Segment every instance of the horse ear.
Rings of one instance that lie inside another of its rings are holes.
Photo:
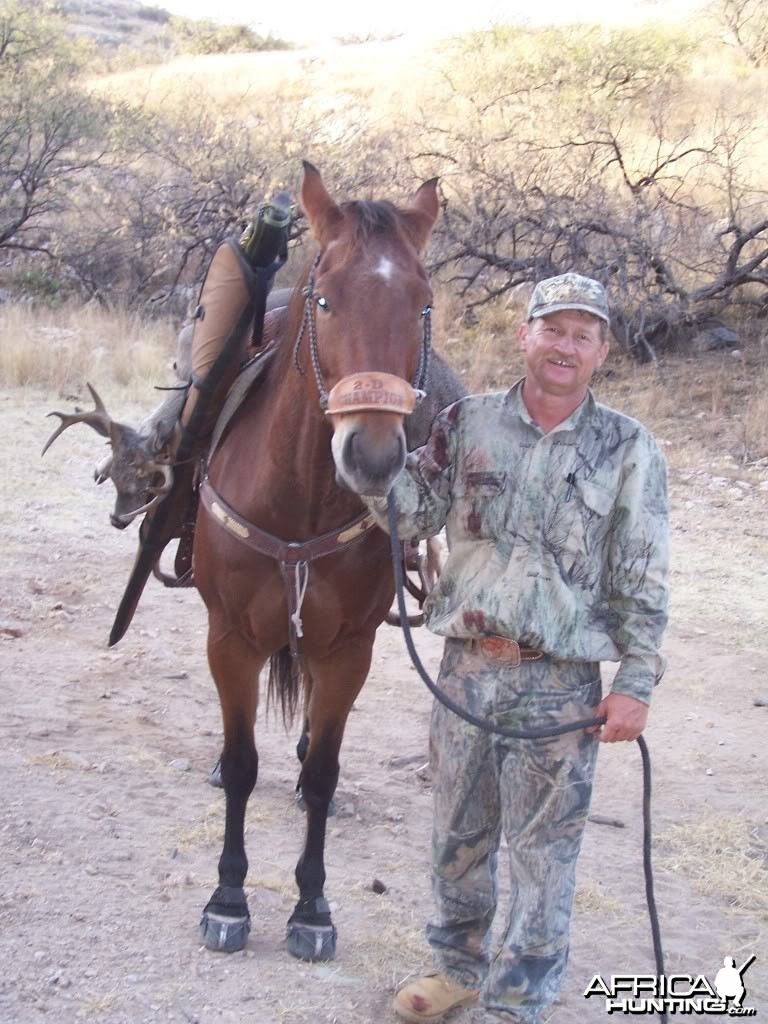
[[[301,191],[301,205],[306,214],[313,234],[321,248],[328,244],[343,219],[343,213],[326,190],[320,173],[316,167],[307,161],[303,161],[304,174]]]
[[[439,178],[435,177],[423,183],[416,192],[409,206],[403,212],[406,224],[406,229],[416,249],[421,253],[425,249],[430,237],[439,212],[439,201],[437,189]]]

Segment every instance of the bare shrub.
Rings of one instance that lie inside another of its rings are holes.
[[[593,275],[608,285],[613,297],[613,330],[622,347],[643,359],[655,359],[657,350],[686,343],[697,327],[737,304],[761,313],[768,311],[768,219],[765,214],[766,192],[755,183],[755,154],[768,144],[767,129],[731,107],[711,110],[705,118],[689,116],[679,96],[679,73],[688,58],[687,44],[683,44],[678,65],[670,56],[667,70],[650,79],[642,46],[635,46],[608,68],[581,60],[574,42],[552,80],[550,65],[531,58],[511,80],[499,74],[499,63],[510,54],[493,36],[474,54],[465,50],[454,74],[448,74],[444,116],[424,123],[425,154],[451,168],[444,179],[449,202],[438,236],[441,243],[434,266],[461,288],[470,307],[488,303],[540,278],[574,269]],[[607,62],[610,48],[598,51]]]
[[[768,7],[763,0],[716,0],[709,9],[725,33],[726,40],[737,49],[752,67],[757,68],[768,67]]]

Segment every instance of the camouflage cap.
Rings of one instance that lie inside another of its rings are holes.
[[[528,320],[564,310],[581,310],[591,314],[610,324],[608,302],[605,288],[597,280],[574,273],[567,273],[541,281],[537,284],[531,297],[528,309]]]

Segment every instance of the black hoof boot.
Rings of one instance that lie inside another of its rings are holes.
[[[242,888],[226,886],[219,886],[204,909],[200,923],[200,935],[205,947],[212,951],[232,953],[241,950],[246,946],[251,925],[247,902]]]
[[[297,789],[295,797],[295,802],[298,809],[304,813],[306,810],[306,803],[300,789]],[[329,802],[327,813],[327,817],[335,817],[337,813],[337,807],[335,798],[332,797]]]
[[[299,904],[289,920],[287,931],[287,947],[291,955],[305,961],[324,961],[333,960],[336,954],[337,932],[331,920],[330,909],[326,900],[321,897],[303,904]]]
[[[217,760],[209,775],[208,780],[210,785],[216,788],[223,788],[223,782],[221,770],[221,761]]]

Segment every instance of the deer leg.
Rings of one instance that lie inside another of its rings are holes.
[[[347,645],[343,651],[322,661],[309,660],[313,689],[309,718],[310,724],[309,741],[300,776],[300,788],[306,811],[307,822],[304,848],[296,868],[299,899],[288,922],[287,943],[289,952],[296,958],[313,961],[334,959],[337,934],[324,893],[326,875],[324,862],[327,819],[339,772],[338,756],[349,711],[366,677],[370,663],[372,638],[367,642]]]
[[[223,719],[224,743],[221,759],[221,775],[226,801],[224,845],[219,862],[219,884],[204,909],[200,925],[201,937],[207,948],[215,951],[234,952],[245,946],[250,928],[250,915],[243,887],[248,867],[244,841],[244,821],[247,802],[256,782],[258,767],[258,758],[254,737],[254,725],[258,696],[258,674],[263,662],[243,639],[233,632],[217,635],[214,641],[209,633],[208,653],[210,666],[219,694]]]

